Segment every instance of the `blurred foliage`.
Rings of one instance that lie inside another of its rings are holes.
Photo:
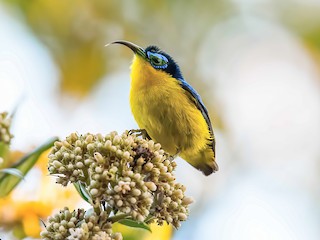
[[[21,12],[27,23],[38,37],[44,42],[51,52],[52,55],[61,72],[61,89],[79,96],[84,96],[105,73],[106,69],[105,61],[106,61],[103,51],[104,41],[103,25],[101,25],[99,20],[101,17],[99,12],[100,6],[94,7],[90,1],[57,1],[53,0],[43,1],[39,0],[23,1],[8,1],[8,3],[14,5],[21,10]]]
[[[10,149],[10,144],[13,137],[11,133],[11,123],[14,115],[10,115],[6,112],[2,112],[0,115],[0,198],[4,197],[10,193],[14,188],[24,177],[34,165],[37,161],[42,153],[53,146],[54,139],[52,139],[46,143],[29,153],[24,155],[19,159],[15,159],[11,156],[19,156],[19,154],[11,154]]]
[[[10,192],[16,187],[27,174],[32,167],[36,164],[46,150],[52,146],[55,139],[51,140],[27,154],[17,151],[11,151],[10,146],[11,139],[13,136],[10,129],[13,116],[6,113],[1,113],[0,126],[0,131],[1,135],[0,142],[0,203],[0,223],[1,229],[10,230],[18,238],[22,238],[26,236],[39,236],[40,228],[39,217],[46,216],[51,212],[52,208],[47,208],[46,202],[40,202],[32,200],[26,200],[30,195],[15,199],[14,194]]]
[[[128,227],[124,225],[118,223],[114,223],[116,224],[113,224],[113,231],[116,232],[121,232],[123,236],[124,240],[167,240],[171,239],[171,238],[173,231],[173,227],[165,223],[162,227],[156,224],[151,224],[151,233],[145,230],[141,229]]]
[[[81,0],[77,1],[37,0],[22,1],[18,0],[3,0],[10,6],[17,10],[22,18],[35,34],[49,49],[61,73],[61,89],[65,92],[80,97],[86,96],[90,91],[115,64],[110,63],[113,56],[108,51],[109,60],[106,56],[105,44],[117,39],[125,39],[135,42],[140,45],[149,44],[158,44],[170,52],[179,54],[181,63],[194,66],[197,52],[197,47],[211,24],[230,12],[231,6],[228,2],[222,0],[212,1],[202,1],[200,5],[198,1],[149,1],[145,0],[141,1],[115,1],[97,0],[91,1]],[[197,75],[194,68],[186,68],[185,74],[196,81]]]
[[[24,156],[13,164],[8,168],[3,168],[2,170],[0,165],[0,197],[4,197],[12,191],[17,184],[18,184],[34,165],[38,160],[41,154],[45,151],[53,146],[53,144],[56,139],[52,139],[45,143],[29,153],[24,155]],[[5,157],[4,160],[4,164],[5,166],[6,159]]]
[[[41,230],[41,224],[40,219],[44,219],[51,214],[53,210],[60,208],[66,205],[70,205],[80,200],[80,199],[73,186],[62,189],[54,186],[53,180],[47,176],[47,170],[46,168],[48,159],[47,157],[49,150],[42,153],[37,163],[33,169],[33,173],[40,173],[40,179],[33,186],[26,182],[15,189],[12,193],[5,197],[0,199],[0,227],[7,231],[12,231],[15,237],[22,239],[28,236],[38,238]],[[14,152],[11,156],[21,156],[20,152]],[[25,184],[30,185],[27,188]]]
[[[314,59],[320,74],[320,14],[319,16],[320,6],[319,1],[306,1],[300,0],[294,1],[288,0],[284,0],[275,4],[277,16],[279,19],[291,33],[297,35]]]

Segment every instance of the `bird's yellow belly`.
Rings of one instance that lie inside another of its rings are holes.
[[[152,139],[161,144],[164,150],[173,155],[179,151],[181,154],[186,153],[195,153],[206,148],[210,134],[205,120],[200,112],[186,95],[176,89],[172,94],[167,94],[170,92],[166,86],[166,88],[159,86],[152,86],[147,89],[131,90],[130,96],[130,100],[132,112],[140,128],[146,130]]]

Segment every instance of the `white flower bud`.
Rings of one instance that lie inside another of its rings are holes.
[[[187,215],[183,213],[178,213],[179,220],[184,221],[187,219]]]
[[[103,171],[104,170],[100,167],[96,167],[95,170],[96,173],[102,173]]]
[[[53,164],[55,168],[58,168],[62,166],[62,164],[58,161],[57,160],[53,161],[52,165]]]
[[[149,190],[154,191],[156,191],[157,187],[155,184],[156,183],[150,182],[146,182],[145,184]]]
[[[89,151],[93,151],[95,149],[95,145],[92,143],[91,143],[87,145],[87,150]]]
[[[71,146],[67,141],[63,141],[62,144],[65,148],[70,148]]]
[[[77,168],[83,168],[84,166],[85,165],[81,162],[77,162],[76,165]]]
[[[93,135],[90,134],[89,136],[88,134],[85,140],[87,143],[91,143],[93,140]]]
[[[116,145],[120,144],[121,140],[121,137],[117,135],[116,135],[113,140],[113,144]]]
[[[152,163],[150,162],[149,162],[144,165],[144,169],[147,171],[151,171],[153,168],[154,167]]]
[[[127,160],[130,158],[130,153],[127,151],[126,150],[123,154],[123,158]]]
[[[96,189],[94,188],[90,190],[90,194],[93,196],[95,196],[100,192]]]
[[[194,202],[194,199],[191,197],[184,197],[182,201],[182,202],[184,205],[188,205]]]
[[[144,221],[145,217],[140,214],[138,214],[137,217],[137,221],[142,222]]]
[[[135,196],[140,196],[141,195],[141,191],[138,189],[133,189],[132,194]]]
[[[95,160],[99,163],[103,163],[104,161],[104,159],[102,155],[100,154],[102,153],[96,152],[95,151],[94,156]]]
[[[116,203],[117,206],[120,207],[123,205],[123,201],[122,200],[118,200]]]

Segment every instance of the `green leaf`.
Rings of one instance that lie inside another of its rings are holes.
[[[77,183],[73,183],[74,186],[78,192],[81,197],[82,198],[87,202],[90,204],[92,203],[92,200],[84,185],[80,182],[75,182]]]
[[[152,232],[150,228],[150,226],[143,222],[138,222],[134,220],[130,219],[122,219],[118,221],[118,223],[131,227],[135,228],[139,228],[147,230],[150,232]]]
[[[1,168],[0,173],[5,173],[10,174],[17,177],[21,179],[24,179],[24,177],[21,171],[15,168],[4,168],[6,169],[2,169]]]
[[[28,172],[34,165],[37,161],[42,153],[48,149],[52,147],[57,138],[53,138],[44,144],[40,146],[30,153],[21,158],[17,163],[10,167],[19,170],[22,174],[22,176],[25,176]],[[22,179],[10,173],[6,173],[0,177],[0,197],[3,197],[9,194],[14,188],[21,180]]]

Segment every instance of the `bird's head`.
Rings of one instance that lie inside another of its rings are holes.
[[[137,45],[127,41],[122,40],[118,40],[111,43],[109,44],[121,44],[131,49],[137,57],[141,58],[143,61],[151,66],[156,70],[165,72],[173,77],[177,79],[183,79],[181,72],[178,65],[177,64],[173,59],[173,58],[156,46],[148,46],[148,47],[144,49],[141,47]]]

